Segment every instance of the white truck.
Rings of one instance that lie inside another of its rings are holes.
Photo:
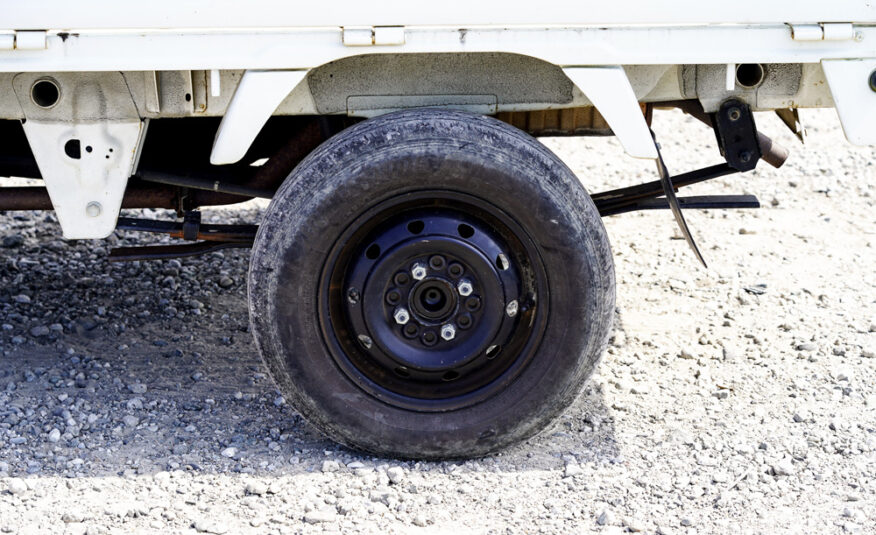
[[[756,128],[754,112],[774,112],[800,136],[799,107],[835,107],[850,143],[876,145],[876,8],[871,0],[605,2],[454,0],[428,4],[396,0],[375,3],[202,0],[127,2],[103,0],[0,0],[0,175],[41,179],[43,186],[0,188],[0,210],[53,210],[66,239],[101,239],[120,229],[171,234],[179,244],[113,250],[111,260],[158,259],[237,247],[252,248],[249,284],[251,323],[256,343],[276,383],[299,412],[332,439],[379,454],[421,458],[467,457],[490,453],[539,432],[573,401],[604,350],[613,314],[615,285],[611,252],[600,217],[643,209],[670,208],[698,257],[681,211],[686,208],[756,208],[751,195],[677,197],[679,188],[716,177],[751,170],[762,160],[778,167],[788,154]],[[589,194],[568,167],[535,139],[555,135],[615,135],[629,156],[656,161],[654,182]],[[680,108],[703,122],[703,135],[716,135],[722,158],[714,166],[671,176],[661,158],[651,111],[660,108]],[[259,225],[201,224],[198,207],[241,202],[253,198],[273,199]],[[171,208],[179,217],[166,221],[119,217],[120,208]]]

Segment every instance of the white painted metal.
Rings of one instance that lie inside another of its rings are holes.
[[[793,40],[798,41],[822,41],[824,38],[824,31],[822,26],[818,24],[795,24],[790,25],[792,37]]]
[[[374,44],[380,46],[392,46],[405,44],[405,28],[398,26],[379,26],[374,28]]]
[[[740,63],[817,63],[824,59],[839,59],[876,56],[876,26],[855,26],[862,40],[802,42],[795,41],[787,24],[760,26],[636,26],[609,28],[587,27],[463,28],[405,27],[405,45],[392,47],[392,51],[401,53],[504,52],[536,57],[560,66],[595,65],[715,64]],[[49,34],[47,50],[26,54],[0,50],[0,72],[109,71],[243,69],[309,69],[341,58],[371,52],[355,47],[344,46],[341,27],[314,29],[282,29],[219,31],[81,31],[75,36]]]
[[[344,27],[342,30],[342,42],[345,46],[349,46],[353,47],[358,46],[372,46],[374,40],[372,27]]]
[[[824,41],[842,41],[855,39],[856,33],[854,27],[851,23],[826,23],[822,25],[824,34]]]
[[[301,1],[275,0],[203,0],[135,2],[120,2],[116,0],[42,0],[38,1],[0,0],[4,26],[12,28],[93,29],[240,28],[405,25],[448,25],[468,28],[487,25],[530,25],[682,24],[727,23],[750,24],[784,22],[864,22],[876,20],[876,4],[869,0],[768,0],[738,0],[731,2],[692,0],[674,0],[662,2],[631,0],[596,1],[542,0],[536,3],[529,0],[448,0],[426,3],[407,0],[382,0],[378,2],[363,2],[359,0],[332,0],[315,4]]]
[[[846,60],[825,60],[822,64],[845,135],[850,142],[857,145],[876,145],[876,92],[869,86],[869,79],[872,72],[876,71],[876,57],[868,59]]]
[[[210,93],[212,97],[217,97],[221,96],[221,75],[220,70],[214,69],[210,71]]]
[[[0,33],[0,50],[14,50],[15,46],[15,33]]]
[[[47,48],[47,32],[43,30],[37,31],[16,31],[15,36],[15,48],[22,51],[29,50],[43,50]]]
[[[240,82],[217,132],[210,160],[212,164],[217,165],[235,163],[243,157],[254,139],[280,103],[285,99],[306,76],[307,71],[262,71],[252,70],[246,72]]]
[[[583,67],[565,68],[564,72],[570,79],[588,98],[599,111],[629,155],[638,158],[657,159],[657,152],[650,131],[638,102],[622,67],[618,66],[608,66],[606,67]]]
[[[46,186],[65,239],[94,239],[107,237],[114,231],[128,177],[132,174],[135,157],[142,131],[142,121],[134,120],[76,124],[28,120],[23,126]],[[70,139],[80,139],[80,158],[74,159],[66,154],[64,146]]]

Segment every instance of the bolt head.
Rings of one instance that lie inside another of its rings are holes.
[[[466,279],[462,279],[458,284],[457,289],[460,295],[464,296],[469,296],[473,291],[473,286],[471,282]]]
[[[412,277],[416,280],[421,280],[425,278],[427,273],[427,269],[424,265],[419,263],[415,263],[411,269],[411,273]]]
[[[88,203],[85,210],[88,217],[97,217],[101,214],[102,208],[101,203],[92,201]]]
[[[742,113],[740,109],[736,107],[733,107],[728,110],[728,118],[732,121],[736,121],[740,119]]]
[[[368,336],[363,334],[359,334],[357,338],[362,346],[366,349],[370,349],[372,347],[373,343],[372,339]]]
[[[499,254],[497,258],[497,265],[502,271],[507,270],[510,266],[510,262],[505,254]]]
[[[354,304],[358,303],[360,298],[360,294],[356,288],[350,288],[347,295],[349,303]]]
[[[517,300],[511,300],[506,306],[505,310],[507,315],[512,318],[516,316],[519,310],[519,306]]]
[[[456,327],[452,324],[444,324],[441,329],[441,336],[444,340],[449,341],[454,339],[456,335]]]
[[[394,312],[393,316],[395,320],[399,325],[403,325],[407,323],[410,319],[410,315],[408,311],[402,307],[398,307]]]

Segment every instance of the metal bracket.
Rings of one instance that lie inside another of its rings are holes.
[[[72,239],[93,239],[104,238],[113,232],[128,180],[134,169],[146,124],[140,120],[132,96],[120,72],[103,73],[55,73],[50,76],[36,73],[22,73],[13,78],[13,88],[26,118],[23,127],[65,238]]]
[[[714,119],[715,129],[721,151],[730,166],[741,172],[749,171],[755,168],[762,155],[758,140],[758,134],[750,107],[740,100],[732,99],[723,103],[716,114]]]

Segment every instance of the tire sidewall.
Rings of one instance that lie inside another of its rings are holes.
[[[256,342],[277,383],[301,414],[336,441],[377,453],[427,458],[483,455],[534,434],[574,400],[584,380],[591,374],[607,340],[614,303],[613,267],[605,231],[594,205],[572,172],[536,140],[511,127],[492,119],[458,112],[423,110],[396,113],[361,123],[324,144],[295,169],[275,197],[264,218],[254,248],[249,280],[252,325]],[[335,241],[358,215],[394,195],[424,189],[444,189],[475,195],[500,208],[526,230],[540,253],[550,288],[548,323],[533,361],[501,393],[476,405],[441,413],[413,412],[385,403],[364,392],[337,367],[320,330],[318,308],[321,273]]]

